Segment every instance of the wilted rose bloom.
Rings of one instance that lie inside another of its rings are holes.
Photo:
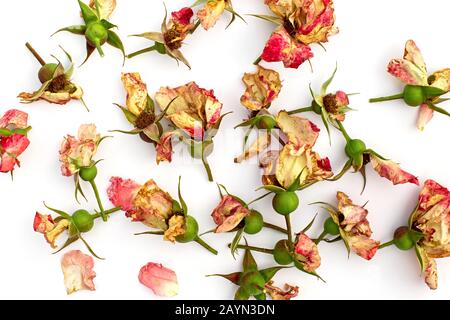
[[[429,76],[425,62],[421,52],[413,40],[408,40],[405,46],[405,50],[403,59],[395,59],[391,60],[388,66],[388,72],[407,85],[413,85],[438,88],[446,92],[450,90],[450,69],[444,69],[436,72]],[[418,129],[423,130],[428,122],[432,119],[434,111],[428,107],[429,106],[425,103],[421,105],[417,122]],[[432,104],[440,99],[440,98],[439,96],[431,99]]]
[[[43,234],[46,240],[50,245],[53,249],[57,248],[56,242],[63,233],[69,229],[70,223],[67,219],[58,219],[56,222],[51,215],[45,215],[38,213],[36,213],[33,224],[34,231]]]
[[[317,246],[306,234],[302,233],[297,236],[296,241],[294,245],[295,258],[302,264],[304,270],[310,273],[314,273],[316,269],[320,267],[321,263],[321,258]]]
[[[159,188],[153,180],[150,180],[143,185],[138,184],[131,180],[127,180],[117,177],[110,178],[110,185],[108,189],[108,195],[110,200],[116,207],[120,207],[125,211],[127,216],[136,222],[141,222],[150,227],[159,229],[164,231],[169,228],[168,222],[173,213],[173,201],[170,195]]]
[[[345,120],[345,114],[348,109],[349,102],[348,95],[342,91],[338,91],[334,94],[328,94],[322,98],[323,106],[331,118],[341,122]]]
[[[252,74],[246,73],[242,79],[247,88],[244,94],[241,98],[241,104],[251,111],[258,111],[269,107],[273,100],[275,100],[278,96],[282,87],[281,81],[278,72],[258,66],[258,71]]]
[[[92,124],[84,124],[86,125],[81,125],[78,131],[78,138],[70,135],[64,138],[60,150],[61,173],[65,176],[72,176],[78,172],[82,167],[88,167],[92,165],[93,158],[97,151],[101,136],[96,131],[96,126]]]
[[[292,286],[288,284],[285,284],[284,290],[277,287],[273,285],[273,281],[269,281],[265,286],[265,290],[268,295],[274,300],[290,300],[298,296],[299,288],[296,286]]]
[[[370,161],[374,169],[380,176],[385,178],[391,181],[395,185],[400,184],[411,183],[419,185],[419,182],[417,177],[401,169],[401,167],[396,163],[392,161],[388,160],[384,160],[377,156],[372,154],[370,157]]]
[[[250,214],[250,210],[244,206],[241,202],[234,197],[229,195],[225,195],[221,200],[220,204],[215,208],[212,214],[213,219],[217,226],[216,233],[222,233],[231,231],[239,225],[243,219]]]
[[[197,15],[204,29],[208,30],[215,25],[220,18],[224,12],[228,5],[227,0],[207,0],[205,5],[202,9],[198,11]]]
[[[363,207],[353,204],[352,200],[343,192],[337,192],[338,208],[339,212],[335,212],[334,210],[328,210],[333,220],[339,227],[342,239],[351,250],[366,260],[371,260],[376,253],[380,245],[380,242],[371,239],[372,233],[369,223],[367,219],[368,211]]]
[[[91,256],[84,254],[78,250],[65,253],[61,261],[61,266],[64,276],[64,281],[67,292],[67,294],[71,294],[77,291],[82,290],[86,290],[95,291],[95,286],[93,280],[96,276],[96,274],[93,269],[94,267],[94,260]]]
[[[307,45],[313,43],[327,42],[329,36],[336,34],[338,30],[335,26],[334,6],[332,0],[264,0],[273,13],[279,17],[284,21],[284,25],[289,28],[293,37],[298,41]]]
[[[416,245],[416,251],[421,261],[422,272],[424,273],[427,285],[432,289],[437,289],[437,265],[434,259],[448,257],[450,256],[450,239],[448,235],[450,231],[450,194],[449,190],[432,180],[425,181],[424,187],[419,196],[419,201],[417,209],[413,214],[411,220],[413,229],[422,233],[423,237]]]
[[[201,88],[193,81],[185,85],[175,88],[164,87],[160,89],[155,98],[162,110],[165,110],[169,105],[172,102],[165,115],[175,126],[189,134],[193,138],[200,140],[204,138],[207,130],[211,129],[214,125],[220,121],[221,115],[222,105],[215,96],[213,90],[208,90]]]
[[[292,38],[284,28],[278,28],[271,36],[267,43],[261,56],[261,59],[267,62],[282,62],[286,68],[297,68],[306,61],[313,57],[313,54],[309,46],[298,42]]]
[[[149,263],[141,268],[139,275],[139,281],[145,286],[153,291],[157,295],[163,297],[173,297],[177,295],[179,291],[179,287],[176,273],[169,269],[164,267],[160,264],[153,263]]]
[[[13,171],[16,165],[20,165],[18,158],[27,148],[30,143],[29,139],[24,134],[12,133],[18,130],[26,130],[28,127],[27,120],[28,122],[28,113],[13,109],[6,112],[0,120],[0,172],[4,173]],[[9,135],[2,135],[1,130],[7,131]]]
[[[171,16],[171,20],[167,26],[167,30],[163,33],[164,41],[167,47],[171,50],[176,50],[181,48],[183,42],[191,30],[194,26],[191,21],[193,16],[193,12],[191,8],[185,7],[178,11],[172,12]]]

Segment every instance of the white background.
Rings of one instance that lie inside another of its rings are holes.
[[[73,182],[59,173],[58,150],[64,134],[75,134],[81,123],[96,123],[101,133],[114,129],[129,129],[128,123],[112,102],[124,103],[125,95],[119,78],[122,71],[140,71],[152,95],[162,85],[177,86],[194,79],[201,86],[215,89],[217,97],[224,103],[224,111],[234,111],[233,115],[226,118],[216,141],[216,149],[210,159],[217,181],[226,185],[231,192],[249,201],[256,197],[255,189],[260,186],[259,171],[254,164],[234,165],[233,160],[241,145],[241,131],[229,130],[248,115],[239,102],[244,89],[241,80],[243,73],[256,70],[252,63],[261,52],[273,28],[269,23],[248,16],[246,24],[238,21],[225,31],[228,14],[209,32],[200,30],[187,40],[182,50],[193,66],[191,71],[166,57],[153,53],[129,60],[123,69],[119,51],[107,48],[104,60],[95,54],[87,64],[76,71],[74,79],[86,90],[85,98],[92,111],[88,114],[77,101],[62,107],[41,102],[22,106],[15,97],[20,91],[36,89],[39,85],[36,75],[39,66],[23,45],[29,40],[47,60],[52,53],[62,57],[58,43],[71,52],[78,65],[84,58],[84,38],[69,34],[48,37],[59,27],[81,23],[77,2],[73,0],[7,1],[0,12],[0,29],[2,33],[0,114],[13,107],[29,112],[33,130],[30,134],[31,146],[21,158],[23,166],[15,172],[14,182],[7,174],[0,177],[2,227],[0,234],[1,255],[0,298],[85,299],[158,299],[137,281],[138,271],[146,262],[159,262],[177,272],[180,285],[179,299],[231,299],[237,287],[220,278],[205,278],[210,273],[230,273],[241,269],[241,258],[234,261],[226,246],[234,235],[209,235],[204,238],[222,252],[216,258],[196,245],[172,245],[157,238],[132,236],[146,229],[142,224],[129,222],[120,212],[106,224],[100,223],[86,237],[95,250],[107,260],[95,263],[97,292],[86,291],[66,296],[60,264],[61,255],[53,255],[41,234],[33,233],[32,224],[36,210],[46,213],[43,202],[70,212],[79,208],[73,197]],[[442,0],[429,1],[427,5],[418,0],[399,1],[381,0],[377,1],[337,0],[335,6],[340,35],[332,37],[326,52],[314,45],[313,73],[307,63],[297,70],[286,70],[279,64],[262,64],[280,71],[284,86],[280,97],[273,105],[272,111],[305,106],[311,102],[307,86],[311,82],[316,90],[331,73],[337,60],[339,71],[330,89],[362,93],[351,98],[351,106],[360,111],[350,114],[345,124],[350,134],[365,140],[370,147],[402,164],[403,168],[419,176],[422,184],[428,177],[450,187],[448,130],[449,118],[437,115],[422,134],[415,127],[417,111],[399,102],[368,105],[369,97],[398,93],[403,86],[385,71],[389,59],[402,56],[405,41],[412,37],[423,51],[430,72],[449,66],[448,17],[450,2]],[[449,298],[450,289],[450,259],[438,260],[439,290],[431,292],[420,277],[414,252],[401,252],[393,248],[382,250],[370,263],[353,254],[348,260],[343,243],[320,244],[322,266],[318,271],[327,282],[323,283],[294,269],[280,272],[275,278],[277,284],[291,283],[300,286],[300,299],[411,299]],[[207,181],[202,166],[185,163],[175,155],[172,164],[156,165],[153,147],[145,144],[135,137],[118,135],[102,144],[96,159],[104,158],[97,181],[105,204],[110,206],[106,193],[109,178],[114,175],[131,178],[142,183],[153,177],[163,189],[175,195],[178,176],[183,175],[183,192],[192,214],[198,219],[202,230],[209,230],[214,226],[209,214],[219,201],[216,185]],[[389,241],[395,228],[406,223],[409,213],[414,207],[420,189],[413,185],[393,186],[369,169],[367,191],[360,197],[362,181],[358,174],[350,174],[337,183],[323,183],[301,193],[301,206],[293,217],[295,230],[300,231],[319,209],[307,204],[316,201],[334,202],[336,190],[346,191],[360,205],[368,201],[369,216],[375,239]],[[128,53],[140,49],[151,43],[126,35],[148,31],[158,31],[164,12],[162,0],[118,0],[118,7],[111,21],[118,25]],[[345,162],[343,139],[334,132],[331,149],[321,121],[316,115],[309,115],[323,130],[316,148],[323,156],[330,156],[335,171],[339,171]],[[241,13],[270,13],[261,0],[234,0],[235,9]],[[266,231],[248,239],[251,244],[269,247],[281,238],[279,234]],[[255,205],[269,221],[282,225],[283,219],[272,211],[270,198]],[[166,0],[169,10],[175,10],[194,1]],[[322,211],[310,235],[315,238],[320,232],[325,215]],[[256,254],[260,266],[267,267],[275,264],[269,256]],[[97,205],[86,185],[90,202],[82,206],[92,211]],[[80,242],[70,248],[86,251]]]

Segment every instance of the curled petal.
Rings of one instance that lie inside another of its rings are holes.
[[[313,53],[311,52],[311,48],[307,45],[297,42],[293,39],[292,39],[284,28],[279,28],[270,37],[265,47],[261,57],[265,62],[277,62],[282,61],[286,68],[297,68],[306,61],[313,57]]]
[[[98,10],[100,14],[100,19],[103,19],[108,20],[114,11],[116,7],[116,0],[97,0],[97,2],[99,6]],[[89,6],[93,9],[96,10],[96,1],[94,0],[90,0]]]
[[[178,11],[174,12],[171,13],[172,21],[175,25],[187,26],[191,25],[191,20],[193,16],[193,11],[190,7],[185,7]]]
[[[424,187],[419,196],[419,205],[418,210],[422,213],[427,211],[440,202],[447,199],[450,199],[450,191],[443,186],[432,180],[428,180],[424,183]]]
[[[299,155],[304,153],[305,149],[309,149],[313,147],[318,139],[320,130],[317,126],[307,119],[297,116],[293,116],[289,115],[286,111],[279,112],[276,120],[278,125],[282,131],[282,132],[286,134],[288,138],[288,145],[291,146],[291,155]]]
[[[157,158],[157,162],[158,164],[163,161],[166,161],[171,162],[172,160],[173,149],[172,144],[172,137],[174,136],[175,132],[168,132],[166,133],[165,133],[161,136],[160,141],[156,146]]]
[[[438,285],[438,281],[437,266],[436,261],[433,259],[429,259],[427,264],[425,268],[425,281],[429,288],[433,290],[436,290]]]
[[[388,72],[399,79],[401,81],[406,84],[413,85],[427,86],[428,82],[427,69],[422,55],[419,49],[413,40],[408,40],[405,47],[404,59],[394,59],[389,63],[388,68]]]
[[[271,150],[263,154],[260,159],[260,166],[263,170],[262,181],[263,185],[277,185],[278,183],[277,179],[276,178],[276,171],[277,163],[279,156],[280,152]]]
[[[204,29],[208,30],[215,25],[220,18],[224,12],[227,5],[226,0],[209,0],[202,9],[198,11],[197,15]]]
[[[150,227],[163,230],[167,230],[168,226],[166,221],[172,213],[173,205],[173,199],[168,193],[160,189],[153,180],[148,180],[138,191],[133,200],[133,208],[127,212],[127,216],[136,222],[141,222]]]
[[[428,79],[428,82],[430,86],[438,88],[445,91],[449,91],[450,89],[450,68],[448,68],[436,72],[431,75]]]
[[[368,237],[364,235],[357,235],[355,236],[349,237],[348,243],[352,250],[354,252],[361,257],[367,260],[371,260],[375,255],[380,245],[380,242],[378,241],[373,240]]]
[[[22,129],[27,127],[28,118],[28,114],[19,110],[14,109],[7,111],[0,119],[0,128],[8,128],[12,126],[15,128],[20,128]]]
[[[64,276],[64,281],[67,292],[67,294],[71,294],[77,291],[82,290],[88,290],[95,291],[95,286],[93,280],[96,276],[96,274],[93,269],[94,267],[94,261],[92,257],[84,254],[81,251],[77,250],[68,252],[64,255],[61,261],[61,266]]]
[[[139,281],[145,286],[153,291],[156,295],[164,297],[173,297],[177,295],[179,291],[179,287],[177,277],[175,272],[169,269],[164,267],[160,264],[153,263],[149,263],[141,268],[139,275]]]
[[[244,218],[250,214],[249,208],[244,207],[242,203],[229,195],[225,195],[222,199],[220,203],[214,210],[212,214],[213,219],[217,226],[216,233],[221,233],[228,232],[232,230],[238,226]]]
[[[419,185],[419,181],[418,181],[417,177],[407,172],[402,170],[399,165],[389,160],[384,160],[375,155],[370,156],[372,166],[377,173],[382,177],[386,178],[391,181],[394,185],[401,184],[410,183],[414,184]]]
[[[432,118],[433,118],[434,112],[431,108],[429,108],[427,104],[422,104],[420,107],[419,111],[419,115],[417,121],[417,128],[422,131],[426,128],[425,127]]]
[[[307,160],[304,154],[299,156],[292,155],[291,148],[287,144],[280,153],[276,163],[276,170],[275,174],[278,182],[281,186],[287,189],[293,184],[300,174],[302,174],[300,179],[303,183],[307,174],[306,170],[307,164]]]
[[[45,237],[47,241],[53,249],[57,248],[56,242],[61,235],[67,230],[69,229],[70,223],[67,219],[61,219],[63,220],[59,220],[55,225],[54,228],[45,233]]]
[[[38,232],[44,234],[54,229],[55,225],[55,224],[51,215],[44,215],[37,213],[36,213],[33,224],[33,228],[35,232]]]
[[[29,139],[25,136],[18,134],[11,135],[13,136],[0,139],[0,172],[4,173],[13,171],[16,165],[20,164],[17,158],[27,149],[30,143]]]
[[[129,179],[125,180],[119,177],[112,177],[110,180],[110,185],[107,191],[109,199],[115,207],[121,207],[123,211],[127,211],[132,210],[134,200],[139,190],[142,186],[133,181]]]
[[[176,242],[176,237],[182,235],[186,232],[185,225],[185,217],[183,216],[174,215],[169,219],[168,228],[165,232],[164,235],[164,240],[174,243]]]
[[[264,108],[268,108],[273,100],[277,98],[282,87],[280,77],[278,72],[258,66],[258,71],[252,74],[248,73],[245,74],[242,80],[246,86],[246,90],[244,94],[241,98],[241,104],[251,111],[258,111]]]
[[[18,95],[22,102],[26,103],[30,102],[34,102],[40,99],[51,103],[60,105],[64,105],[68,103],[72,100],[78,100],[82,99],[84,93],[82,88],[70,82],[67,86],[68,89],[65,88],[61,90],[55,92],[46,90],[41,90],[31,93],[23,92]]]
[[[138,116],[145,110],[147,105],[148,93],[146,84],[143,82],[139,73],[122,73],[122,81],[124,86],[127,93],[126,104],[128,110],[135,115]]]
[[[294,12],[296,8],[296,6],[293,0],[265,0],[265,4],[268,5],[271,11],[278,16],[282,18],[286,17],[290,17]]]
[[[265,290],[268,295],[274,300],[290,300],[298,296],[299,289],[300,288],[296,286],[292,286],[288,284],[285,284],[284,289],[284,290],[273,285],[273,281],[269,281],[265,286]]]
[[[295,250],[296,258],[304,264],[304,270],[308,272],[315,272],[316,269],[320,267],[321,263],[321,258],[316,244],[305,234],[301,232],[297,237],[295,244]]]

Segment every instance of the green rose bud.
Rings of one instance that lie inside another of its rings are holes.
[[[290,252],[289,248],[289,244],[287,240],[281,240],[275,245],[273,257],[276,262],[281,265],[288,265],[292,263],[293,262],[293,258]]]
[[[58,64],[52,63],[48,63],[50,64],[46,64],[40,68],[38,75],[39,79],[41,83],[44,83],[52,79],[58,67]]]
[[[82,180],[89,182],[94,181],[97,175],[98,171],[96,166],[94,165],[90,167],[85,167],[80,169],[79,174]]]
[[[394,236],[394,243],[395,245],[398,249],[406,251],[411,249],[415,246],[416,242],[413,238],[410,230],[408,227],[404,226],[405,227],[400,227],[395,231]]]
[[[352,159],[356,159],[360,158],[363,153],[367,150],[367,148],[365,144],[362,140],[356,139],[355,139],[348,141],[348,142],[345,148],[345,151],[348,157]]]
[[[72,214],[72,222],[73,224],[79,232],[84,233],[88,232],[93,229],[94,223],[94,217],[88,211],[84,210],[79,210]]]
[[[403,98],[406,104],[413,107],[416,107],[424,103],[426,99],[426,96],[422,87],[418,86],[408,85],[404,87]]]
[[[256,234],[260,232],[263,228],[264,227],[264,223],[263,216],[259,212],[255,210],[251,210],[251,213],[245,219],[245,225],[244,229],[245,233],[250,234]]]
[[[191,216],[187,216],[185,224],[185,229],[186,229],[184,234],[177,237],[176,238],[177,242],[182,243],[188,243],[193,241],[197,238],[198,234],[199,228],[197,221],[192,217]]]
[[[269,130],[274,128],[277,124],[277,123],[273,116],[267,115],[263,115],[259,120],[256,126],[257,126],[258,129],[262,129]]]
[[[324,229],[327,234],[334,236],[336,236],[340,234],[340,229],[339,227],[330,216],[324,223]]]
[[[272,203],[274,210],[278,213],[282,215],[288,215],[293,212],[298,208],[299,204],[299,199],[296,193],[294,192],[284,191],[286,192],[277,193],[273,199]]]
[[[242,288],[251,296],[259,295],[259,294],[263,293],[264,288],[266,282],[264,278],[258,271],[253,271],[255,272],[250,272],[243,275],[240,282]]]

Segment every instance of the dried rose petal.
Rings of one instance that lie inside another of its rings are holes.
[[[295,244],[295,249],[296,259],[303,263],[303,267],[305,271],[313,273],[316,269],[320,267],[321,263],[321,258],[316,244],[305,234],[301,232],[297,237]]]
[[[164,297],[173,297],[177,295],[179,291],[179,287],[177,277],[175,272],[169,269],[164,267],[160,264],[153,263],[149,263],[141,268],[139,275],[139,281],[145,286],[152,290],[156,295]]]
[[[214,221],[218,227],[216,229],[216,233],[221,233],[228,232],[234,229],[244,218],[250,214],[249,208],[244,207],[242,203],[233,197],[229,195],[225,195],[221,200],[220,204],[215,208],[212,214]]]
[[[143,82],[139,73],[122,73],[122,81],[126,91],[127,91],[126,105],[128,110],[136,116],[138,116],[145,110],[147,105],[148,93],[146,84]]]
[[[402,170],[399,165],[389,160],[384,160],[375,155],[370,156],[372,166],[377,173],[382,177],[386,178],[391,181],[395,185],[400,184],[411,183],[419,185],[418,178],[407,172]]]
[[[427,104],[422,104],[420,107],[419,111],[419,115],[417,121],[417,128],[422,131],[426,128],[425,127],[428,123],[433,118],[434,112]]]
[[[205,5],[202,9],[198,11],[197,15],[204,29],[208,30],[215,25],[224,12],[227,5],[226,0],[208,0]]]
[[[82,290],[88,290],[95,291],[95,286],[93,280],[96,276],[96,274],[93,270],[94,266],[94,261],[92,257],[84,254],[78,250],[66,252],[61,261],[61,267],[64,274],[64,281],[67,292],[67,294],[71,294],[77,291]]]
[[[299,288],[299,287],[286,284],[285,283],[284,290],[283,290],[273,285],[273,281],[269,281],[265,286],[265,290],[268,295],[274,300],[290,300],[298,296]]]

